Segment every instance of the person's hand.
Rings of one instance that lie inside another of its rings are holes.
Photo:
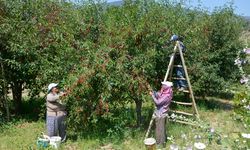
[[[67,92],[63,92],[62,96],[66,96],[67,94]]]
[[[62,96],[66,96],[67,94],[67,92],[60,92],[61,97]]]
[[[148,93],[151,95],[153,95],[153,92],[151,91]]]

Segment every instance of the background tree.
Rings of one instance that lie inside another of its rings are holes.
[[[69,112],[68,123],[70,128],[79,131],[95,131],[102,134],[121,132],[125,126],[141,125],[142,119],[142,107],[144,102],[150,99],[147,95],[150,86],[154,89],[158,89],[167,69],[169,61],[169,56],[173,51],[174,44],[165,45],[173,33],[182,36],[187,49],[185,56],[189,74],[195,95],[208,95],[212,93],[218,93],[237,78],[237,69],[233,64],[238,51],[242,47],[239,38],[243,25],[241,18],[235,15],[230,5],[217,10],[210,14],[202,9],[189,9],[182,7],[184,3],[178,4],[168,1],[125,0],[122,6],[110,6],[102,1],[83,1],[77,5],[72,3],[56,1],[41,1],[35,3],[30,1],[1,1],[0,12],[0,43],[2,62],[4,70],[1,77],[12,90],[16,112],[20,112],[23,88],[31,89],[31,96],[37,96],[41,90],[46,93],[47,85],[52,82],[59,82],[61,87],[68,91],[68,95],[64,100]],[[133,105],[129,109],[128,104]],[[3,90],[4,85],[0,84]]]
[[[48,84],[50,82],[54,82],[59,81],[71,70],[78,60],[78,54],[77,46],[80,45],[75,39],[75,29],[77,22],[75,7],[66,3],[62,3],[47,1],[36,1],[38,3],[17,1],[4,1],[2,6],[4,13],[0,26],[1,30],[0,36],[1,44],[1,55],[3,59],[4,71],[6,76],[5,78],[12,91],[16,112],[20,114],[21,110],[22,91],[25,87],[31,89],[34,95],[38,94],[43,86]],[[76,55],[71,55],[73,53]]]

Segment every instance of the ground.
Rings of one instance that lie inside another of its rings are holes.
[[[202,139],[198,139],[207,145],[207,149],[219,150],[224,149],[230,150],[231,149],[235,149],[234,145],[236,141],[240,139],[241,133],[246,132],[246,129],[238,122],[234,119],[233,114],[233,110],[230,101],[217,99],[216,106],[212,107],[208,107],[204,105],[205,103],[198,104],[199,111],[201,120],[205,127],[203,128],[191,127],[191,126],[170,122],[167,123],[167,133],[170,138],[167,143],[167,150],[173,142],[179,146],[184,147],[188,145],[192,145],[196,141],[195,137],[200,135]],[[11,123],[0,128],[0,150],[8,150],[33,149],[37,149],[36,142],[37,138],[45,129],[45,124],[44,120],[38,121],[17,120],[16,123]],[[111,139],[89,138],[75,138],[69,136],[67,142],[61,145],[61,149],[70,150],[83,150],[87,149],[100,150],[138,150],[145,149],[145,146],[143,142],[146,131],[143,127],[142,129],[124,129],[128,130],[125,134],[124,139],[120,140]],[[210,144],[209,142],[208,133],[207,129],[211,129],[212,127],[219,136],[214,135]],[[150,136],[154,136],[152,132]],[[244,143],[250,141],[242,141]],[[209,104],[213,103],[211,100]]]

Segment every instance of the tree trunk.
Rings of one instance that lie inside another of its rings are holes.
[[[6,115],[7,121],[10,121],[10,117],[9,104],[7,97],[7,88],[6,83],[4,83],[3,88],[3,104],[6,111]]]
[[[14,103],[15,107],[15,112],[18,114],[20,114],[22,110],[21,108],[22,100],[21,102],[22,98],[22,82],[17,82],[19,81],[15,82],[14,83],[12,86],[12,90],[13,98],[15,105]]]
[[[3,88],[2,86],[3,92],[3,104],[6,111],[7,119],[8,122],[10,119],[10,114],[8,102],[7,97],[7,86],[5,76],[3,64],[2,59],[1,60],[0,64],[1,62],[1,73],[3,80]]]
[[[137,121],[137,126],[138,128],[141,124],[142,117],[141,114],[142,105],[142,101],[137,99],[138,100],[135,100],[136,107]]]
[[[3,104],[6,111],[6,115],[7,121],[10,121],[10,116],[9,103],[7,97],[7,90],[5,86],[3,89]]]

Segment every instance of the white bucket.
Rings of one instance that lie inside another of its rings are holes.
[[[61,141],[61,137],[59,136],[53,136],[51,137],[50,138],[50,145],[54,148],[58,149],[60,147]]]
[[[149,150],[156,150],[156,140],[153,138],[148,138],[144,140],[144,144],[146,145],[146,149]]]
[[[194,143],[194,147],[199,150],[203,150],[207,147],[206,146],[204,143],[198,142],[199,143]]]

